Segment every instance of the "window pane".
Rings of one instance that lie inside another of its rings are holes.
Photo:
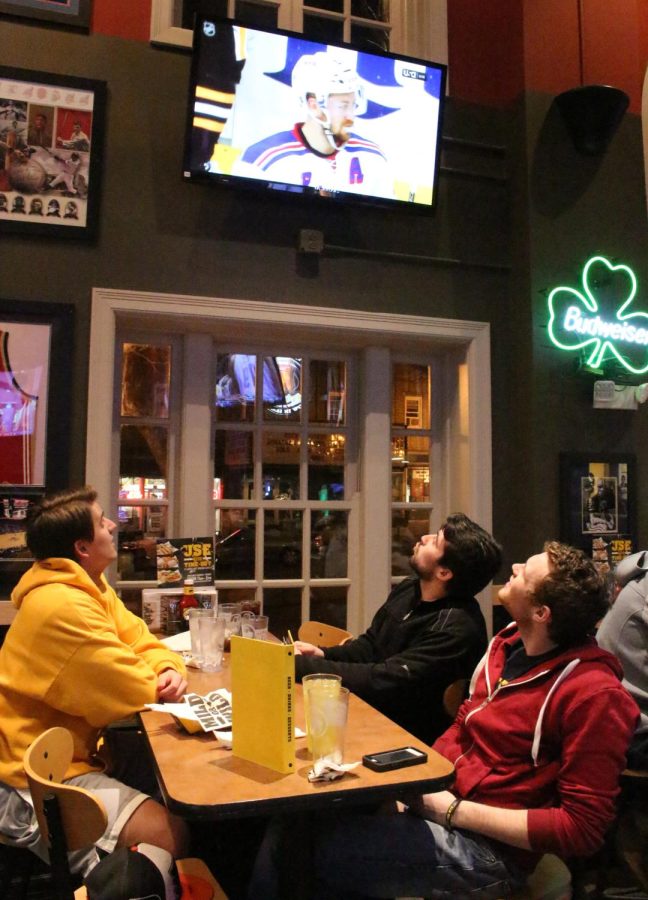
[[[403,575],[411,575],[413,571],[409,562],[415,545],[424,534],[430,533],[430,512],[421,510],[403,510],[392,511],[392,575],[396,576]]]
[[[346,367],[344,362],[336,361],[312,360],[309,367],[310,380],[309,397],[309,421],[315,423],[341,425],[345,424],[346,408]]]
[[[215,534],[214,567],[216,580],[251,579],[255,576],[255,510],[229,509],[229,510],[215,510]]]
[[[215,394],[216,416],[217,421],[253,422],[256,393],[256,356],[244,354],[218,354],[217,359],[217,364]]]
[[[305,5],[311,8],[319,9],[334,12],[343,12],[343,0],[308,0]]]
[[[308,499],[323,500],[344,500],[344,474],[345,436],[337,434],[311,434],[308,439]]]
[[[267,510],[264,515],[264,578],[302,578],[302,511]]]
[[[236,431],[216,431],[215,438],[214,461],[214,499],[250,499],[253,492],[253,436],[252,432]]]
[[[348,512],[324,510],[312,513],[312,539],[311,572],[312,577],[329,578],[344,578],[348,576],[347,555],[348,533]]]
[[[300,447],[301,442],[299,434],[290,432],[273,432],[264,432],[263,439],[262,461],[263,465],[263,499],[269,500],[276,499],[298,499],[300,495],[299,488],[299,469]]]
[[[162,418],[168,417],[169,389],[171,370],[171,347],[125,343],[123,347],[121,403],[121,416],[146,416]]]
[[[211,15],[223,17],[227,17],[227,0],[211,0],[207,3],[203,0],[174,0],[174,8],[180,7],[182,16],[181,21],[183,28],[193,29],[195,15],[202,12],[207,12]]]
[[[120,449],[120,477],[141,478],[147,478],[155,481],[161,491],[166,491],[167,461],[167,446],[168,434],[166,428],[157,426],[153,427],[147,426],[122,425],[120,429],[121,434]]]
[[[299,421],[301,417],[302,395],[301,373],[302,363],[301,359],[283,356],[264,357],[263,366],[263,392],[264,420],[269,421],[286,420]]]
[[[390,31],[380,28],[374,28],[355,24],[351,24],[351,42],[360,49],[371,51],[377,49],[384,51],[389,51],[390,43]]]
[[[280,639],[287,636],[289,631],[296,640],[301,620],[301,588],[278,588],[276,589],[265,589],[263,599],[263,613],[269,616],[269,629],[271,633]]]
[[[119,495],[120,499],[132,500],[153,499],[166,499],[167,494],[166,483],[163,479],[120,477],[119,482]]]
[[[410,364],[393,364],[392,412],[392,422],[394,426],[422,429],[429,429],[430,389],[430,368],[425,366]]]
[[[162,506],[151,507],[137,506],[118,506],[118,573],[121,580],[157,580],[156,547],[156,539],[167,535],[167,508]]]
[[[256,3],[251,0],[237,0],[235,7],[235,17],[240,21],[250,25],[255,25],[262,28],[264,27],[277,28],[277,16],[278,8],[264,5],[260,3]]]
[[[342,20],[330,19],[310,14],[304,13],[303,20],[303,33],[311,39],[320,41],[325,43],[330,42],[342,42],[344,38],[344,28]]]
[[[347,587],[324,587],[310,590],[310,619],[345,629],[347,620]]]
[[[400,437],[392,438],[392,502],[430,502],[430,468],[429,463],[430,439],[426,437]]]
[[[351,0],[351,16],[385,22],[389,22],[389,0]]]

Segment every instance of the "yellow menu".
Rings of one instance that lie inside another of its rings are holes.
[[[232,754],[287,775],[295,770],[295,754],[293,708],[293,688],[295,680],[294,646],[240,637],[233,635],[231,639]]]

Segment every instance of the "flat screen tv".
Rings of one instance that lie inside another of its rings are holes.
[[[314,198],[321,202],[351,202],[431,211],[436,202],[442,113],[445,95],[446,66],[377,51],[354,50],[350,45],[320,43],[289,32],[252,27],[203,15],[196,18],[183,169],[185,179]]]

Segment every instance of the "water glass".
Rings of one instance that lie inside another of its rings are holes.
[[[315,690],[310,692],[309,700],[310,710],[310,731],[312,742],[312,755],[314,761],[324,760],[339,764],[343,763],[344,751],[344,742],[348,711],[349,688],[340,687],[338,693],[334,694]]]
[[[187,617],[189,622],[189,626],[191,645],[191,656],[196,663],[201,664],[203,660],[202,657],[201,640],[199,626],[199,621],[201,617],[213,617],[215,612],[211,609],[203,608],[190,608],[187,612]]]
[[[302,681],[303,699],[308,749],[311,754],[313,753],[312,736],[312,732],[310,720],[310,698],[311,692],[336,697],[340,692],[342,679],[341,676],[331,673],[313,673],[303,677]]]
[[[202,660],[201,668],[205,671],[210,672],[221,671],[225,636],[225,622],[224,618],[212,616],[202,616],[198,618]]]

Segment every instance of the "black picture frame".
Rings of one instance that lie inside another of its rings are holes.
[[[40,483],[20,481],[2,483],[2,490],[16,493],[31,487],[43,487],[49,492],[63,489],[69,485],[70,434],[72,386],[72,362],[74,346],[74,306],[70,304],[0,300],[0,323],[47,325],[50,329],[48,386],[47,395],[47,415],[45,431],[45,446],[44,477]]]
[[[636,523],[637,519],[636,458],[633,454],[611,453],[561,453],[560,458],[560,506],[561,540],[585,551],[594,561],[598,570],[605,575],[612,572],[620,560],[637,550]]]
[[[9,67],[0,66],[0,232],[12,232],[30,235],[89,239],[95,237],[98,221],[100,184],[105,124],[106,82]]]
[[[55,23],[83,29],[89,29],[92,6],[92,0],[0,0],[0,13],[16,17],[37,19],[41,21]]]

